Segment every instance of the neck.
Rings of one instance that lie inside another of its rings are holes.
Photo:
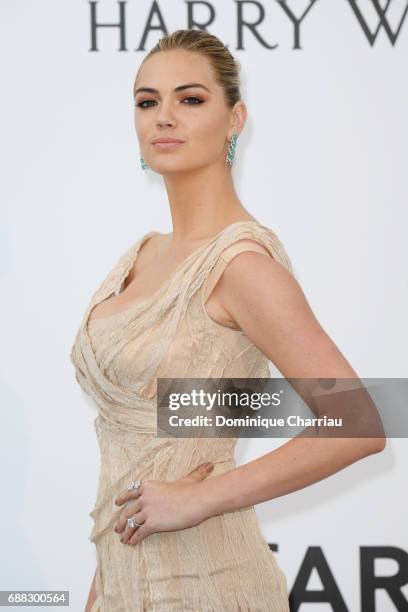
[[[236,221],[247,220],[255,220],[242,205],[235,191],[230,171],[227,167],[220,169],[209,166],[181,173],[164,175],[171,215],[173,232],[169,238],[173,246],[179,244],[194,244],[210,239],[226,226]]]

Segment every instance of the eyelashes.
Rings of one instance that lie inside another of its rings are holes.
[[[197,101],[192,104],[186,104],[191,106],[195,105],[203,104],[203,100],[197,97],[193,96],[189,96],[185,98],[182,100],[193,100]],[[146,99],[139,102],[134,105],[142,109],[146,109],[151,107],[151,105],[145,106],[143,105],[147,102],[154,102],[156,101],[150,99]]]

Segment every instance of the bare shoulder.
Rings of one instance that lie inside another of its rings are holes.
[[[163,236],[167,236],[158,232],[154,232],[153,234],[143,241],[139,248],[134,264],[127,278],[126,286],[130,284],[136,276],[139,276],[152,267],[157,261],[161,251],[163,242]]]
[[[239,252],[235,255],[233,251],[227,252],[228,264],[225,269],[216,288],[217,298],[222,306],[228,313],[230,318],[236,325],[240,325],[236,318],[242,318],[240,309],[256,308],[256,304],[269,304],[271,297],[284,301],[289,292],[297,293],[299,299],[303,293],[297,281],[281,262],[271,256],[270,252],[260,244],[256,243],[259,248],[255,251],[247,250]]]
[[[159,256],[162,251],[164,247],[167,243],[169,234],[165,234],[155,231],[143,244],[138,254],[138,259],[148,264]]]
[[[231,304],[239,299],[239,290],[243,290],[252,282],[259,259],[272,259],[270,252],[257,241],[245,238],[236,241],[223,250],[217,263],[213,270],[216,281],[211,287],[205,300],[205,307],[210,317],[223,326],[243,331],[234,314],[235,310]],[[248,279],[240,277],[245,267],[247,271]],[[255,246],[255,250],[250,249]],[[261,278],[258,282],[263,282]]]
[[[284,377],[354,377],[356,374],[336,345],[317,320],[302,288],[294,276],[285,266],[276,259],[257,252],[242,252],[230,262],[220,280],[219,287],[219,298],[231,318],[247,336],[276,366]]]

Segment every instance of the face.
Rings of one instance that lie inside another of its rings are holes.
[[[141,67],[135,83],[135,127],[139,143],[140,153],[149,166],[156,172],[163,175],[194,169],[204,166],[218,164],[228,167],[225,159],[228,148],[228,141],[234,132],[239,134],[243,127],[246,114],[244,102],[240,101],[232,109],[227,106],[223,89],[215,81],[209,61],[201,54],[183,50],[173,50],[157,53],[148,59]],[[163,138],[182,140],[180,144],[153,144],[154,140]]]

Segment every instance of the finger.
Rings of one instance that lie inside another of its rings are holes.
[[[135,532],[129,539],[127,543],[129,545],[136,545],[138,544],[146,537],[151,534],[148,527],[145,523],[142,527],[138,528]]]
[[[121,542],[125,544],[126,544],[129,539],[140,527],[133,528],[129,527],[126,523],[126,526],[121,536],[120,537]],[[131,515],[135,517],[136,522],[143,524],[145,521],[145,517],[142,511],[138,513],[134,514]]]
[[[191,482],[197,482],[202,480],[206,478],[214,467],[214,463],[208,462],[200,465],[180,480]]]
[[[114,503],[119,506],[128,501],[137,499],[141,495],[142,491],[142,483],[137,489],[133,489],[129,491],[125,489],[114,499]]]
[[[142,502],[137,500],[132,502],[130,506],[123,511],[120,516],[113,528],[116,533],[121,533],[125,528],[127,524],[127,519],[134,515],[142,510]]]

